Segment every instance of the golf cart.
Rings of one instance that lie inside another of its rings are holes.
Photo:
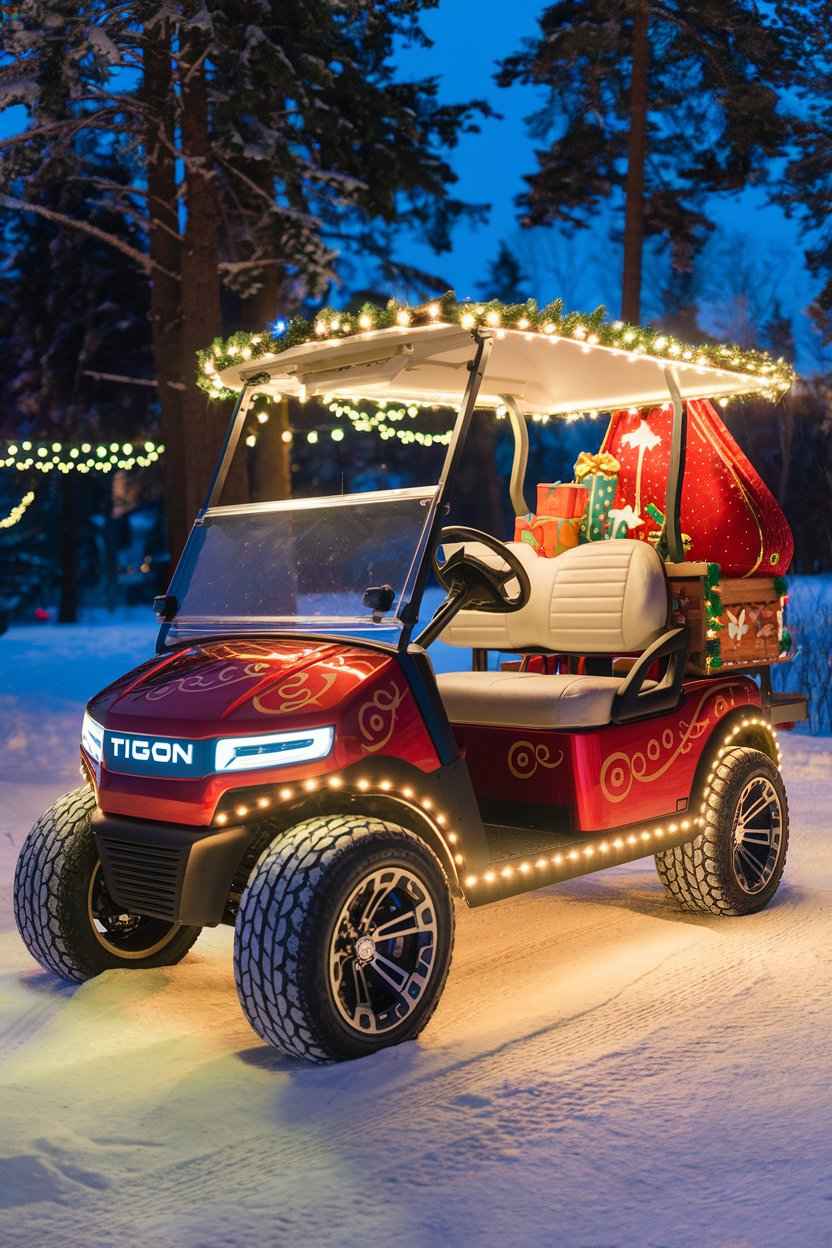
[[[745,393],[770,396],[784,386],[773,365],[692,351],[615,326],[595,331],[517,317],[507,326],[492,309],[428,308],[395,313],[392,324],[320,322],[293,344],[234,340],[202,361],[207,385],[239,394],[213,481],[166,595],[156,602],[161,624],[156,655],[90,700],[80,738],[83,784],[42,815],[23,846],[15,878],[15,917],[27,947],[44,968],[80,981],[110,968],[168,966],[181,960],[206,925],[235,925],[235,980],[244,1012],[259,1036],[289,1055],[314,1060],[354,1058],[417,1036],[434,1012],[449,972],[454,938],[454,898],[474,907],[653,854],[661,882],[681,908],[707,914],[748,915],[768,905],[784,872],[789,819],[774,727],[806,717],[805,698],[772,692],[767,655],[711,665],[692,586],[707,586],[707,571],[687,560],[679,521],[689,401]],[[583,541],[555,558],[446,519],[448,492],[474,419],[508,418],[515,442],[509,494],[517,516],[526,515],[527,419],[668,405],[672,436],[662,527],[654,543],[623,537]],[[458,410],[438,482],[416,488],[223,506],[223,486],[255,395],[417,400]],[[429,647],[437,640],[471,652],[471,669],[435,675]],[[444,592],[429,620],[421,614],[432,569]]]

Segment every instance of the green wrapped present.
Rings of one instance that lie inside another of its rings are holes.
[[[610,536],[610,512],[617,492],[620,467],[618,460],[606,452],[595,453],[581,452],[575,464],[575,480],[589,490],[584,530],[586,540],[593,541],[603,540]]]

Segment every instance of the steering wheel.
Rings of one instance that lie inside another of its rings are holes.
[[[505,544],[488,534],[472,528],[452,526],[441,529],[433,555],[433,568],[440,583],[458,605],[456,610],[464,608],[493,613],[510,613],[520,610],[529,601],[531,586],[527,572],[518,558]],[[463,544],[441,564],[437,560],[438,546],[453,542],[477,542],[486,547],[506,565],[506,569],[495,568],[467,551]],[[505,588],[513,580],[518,581],[518,591],[512,595]]]

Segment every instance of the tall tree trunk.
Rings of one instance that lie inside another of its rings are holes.
[[[649,13],[648,0],[637,0],[633,33],[632,72],[630,99],[630,126],[628,144],[622,292],[622,319],[637,323],[640,318],[643,249],[644,245],[644,191],[647,130],[649,55]]]
[[[290,432],[289,402],[285,399],[278,404],[261,405],[262,410],[269,412],[269,420],[259,431],[252,467],[252,498],[257,501],[272,501],[291,497],[291,441],[283,437]],[[243,302],[241,317],[242,326],[252,331],[262,330],[278,317],[281,286],[281,272],[278,265],[266,266],[258,275],[261,284],[257,292]]]
[[[196,385],[196,353],[221,332],[220,291],[218,273],[218,205],[213,182],[206,79],[204,66],[205,36],[192,25],[181,27],[181,57],[182,147],[185,164],[186,225],[182,258],[182,323],[181,348],[182,418],[187,464],[184,495],[187,521],[190,525],[203,501],[228,422],[228,406],[210,400]],[[241,453],[235,456],[222,500],[243,502],[248,496],[245,460]]]
[[[77,621],[78,611],[78,545],[76,493],[76,474],[72,472],[62,474],[59,482],[60,492],[60,566],[61,570],[58,621],[62,623],[73,623]]]
[[[151,327],[160,406],[161,437],[166,449],[163,459],[168,546],[175,563],[187,536],[189,520],[186,514],[186,462],[183,430],[180,371],[182,311],[180,297],[181,249],[179,230],[174,149],[173,88],[170,23],[164,20],[145,28],[143,43],[143,72],[142,95],[147,111],[145,139],[150,228],[149,233],[149,254],[155,266],[151,271]]]
[[[789,489],[795,424],[794,401],[788,395],[779,407],[779,413],[780,417],[777,422],[780,447],[780,470],[777,494],[778,501],[785,511]]]

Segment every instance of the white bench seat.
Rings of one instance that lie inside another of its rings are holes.
[[[518,612],[501,614],[461,610],[442,632],[442,641],[454,646],[510,651],[536,649],[556,653],[618,656],[640,654],[666,631],[669,611],[669,597],[663,565],[653,547],[628,538],[584,544],[554,559],[541,558],[525,544],[506,544],[523,564],[532,585],[529,600]],[[528,728],[584,728],[610,724],[615,696],[625,681],[622,676],[562,675],[512,671],[468,671],[442,674],[437,678],[440,692],[451,723]],[[472,542],[469,553],[497,565],[498,556]],[[655,682],[643,681],[642,692],[655,688]]]
[[[588,675],[563,675],[508,671],[445,672],[437,677],[440,692],[450,723],[519,728],[570,729],[607,725],[610,721],[613,699],[623,682],[623,678]]]

